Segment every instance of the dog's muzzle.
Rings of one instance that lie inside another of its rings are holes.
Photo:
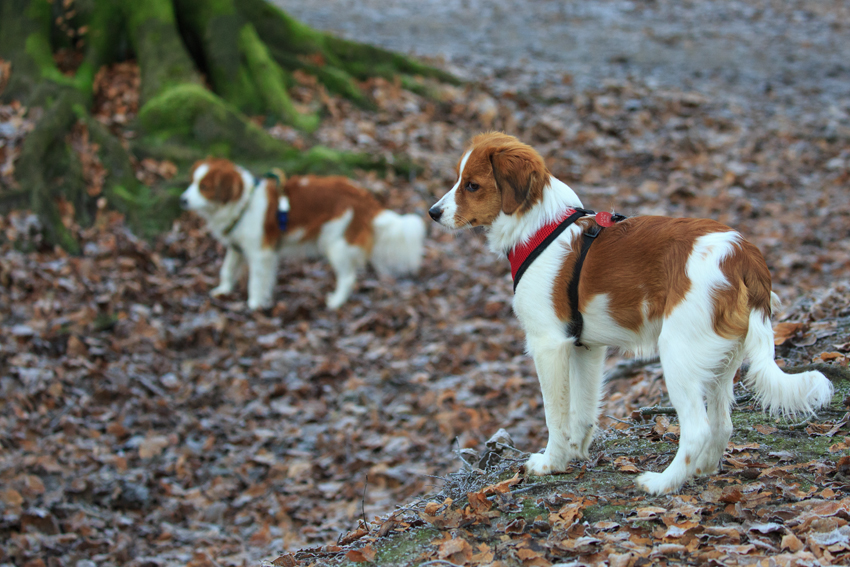
[[[429,209],[429,216],[435,221],[439,222],[439,221],[443,213],[443,209],[435,205]]]

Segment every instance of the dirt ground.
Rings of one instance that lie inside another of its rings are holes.
[[[524,83],[539,84],[566,74],[580,89],[598,87],[604,79],[638,79],[654,86],[693,90],[746,105],[763,106],[846,106],[850,89],[847,47],[850,42],[850,6],[843,2],[704,0],[681,2],[673,0],[603,0],[595,2],[548,0],[325,0],[319,2],[273,1],[308,24],[354,39],[366,39],[384,47],[421,56],[442,58],[463,75],[486,80],[509,73],[522,73]]]
[[[0,272],[0,564],[39,565],[253,565],[286,552],[306,564],[386,558],[385,563],[544,565],[569,558],[626,565],[679,560],[710,545],[731,546],[704,561],[752,563],[791,552],[810,564],[843,561],[848,525],[846,382],[829,409],[801,426],[768,420],[744,396],[722,475],[688,484],[680,495],[646,502],[633,487],[634,470],[657,470],[669,460],[677,440],[675,416],[632,416],[639,408],[668,403],[657,363],[625,370],[623,355],[611,352],[607,368],[621,377],[611,382],[592,463],[580,464],[547,493],[523,479],[496,507],[489,529],[479,519],[460,526],[469,493],[513,477],[526,453],[540,450],[547,439],[539,388],[512,311],[508,263],[487,251],[482,233],[447,234],[431,226],[422,272],[397,282],[364,273],[351,300],[336,313],[322,307],[333,276],[322,260],[282,265],[271,312],[247,313],[243,289],[226,299],[209,299],[223,252],[188,215],[152,243],[129,235],[120,218],[104,213],[92,229],[77,229],[85,250],[78,258],[42,247],[25,212],[2,217]],[[840,369],[848,366],[850,299],[850,82],[842,55],[850,20],[845,3],[643,2],[281,2],[310,24],[437,60],[473,84],[461,87],[434,85],[431,97],[418,96],[380,79],[364,85],[378,107],[368,112],[324,93],[306,76],[292,91],[298,104],[321,108],[327,118],[312,136],[277,124],[269,132],[292,143],[410,157],[422,166],[410,176],[359,171],[355,178],[393,209],[422,213],[455,182],[453,168],[469,137],[490,127],[511,132],[541,151],[551,170],[596,210],[715,218],[738,229],[764,252],[785,307],[777,318],[785,341],[776,353],[788,365],[822,362]],[[517,450],[481,464],[486,441],[503,427]],[[791,502],[807,507],[808,523],[790,524]],[[132,100],[134,80],[115,79],[116,90]],[[370,522],[360,538],[336,545],[363,520]],[[588,470],[611,481],[582,488]],[[133,78],[139,72],[129,62],[113,75]],[[397,556],[380,546],[415,542]],[[167,163],[146,163],[146,171],[171,171]],[[0,118],[21,116],[21,110],[0,108]],[[180,171],[174,184],[188,183],[188,172]],[[580,548],[561,542],[583,538]]]

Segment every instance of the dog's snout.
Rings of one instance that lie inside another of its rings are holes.
[[[439,221],[441,217],[443,212],[442,208],[441,208],[436,205],[429,209],[429,214],[431,218],[435,221]]]
[[[179,200],[180,207],[183,209],[187,209],[189,204],[187,198],[183,196],[181,196]]]

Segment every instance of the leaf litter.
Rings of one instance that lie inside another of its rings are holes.
[[[688,561],[721,564],[840,564],[849,558],[850,470],[847,387],[842,385],[830,409],[794,428],[766,417],[744,400],[736,412],[736,432],[718,475],[689,483],[680,495],[649,498],[633,488],[634,473],[666,467],[678,441],[677,420],[639,410],[668,404],[658,363],[638,365],[611,382],[591,460],[547,480],[522,475],[523,452],[542,449],[546,435],[540,394],[521,331],[511,314],[509,272],[476,232],[455,236],[431,228],[423,269],[417,278],[388,281],[366,272],[351,300],[338,312],[326,312],[321,299],[332,286],[332,273],[322,261],[287,262],[280,271],[273,310],[247,313],[243,290],[225,299],[209,299],[223,252],[188,215],[150,244],[129,234],[120,216],[103,210],[93,228],[74,227],[84,246],[78,258],[43,246],[33,216],[21,211],[2,217],[0,376],[0,562],[24,565],[247,565],[275,556],[275,565],[442,562],[459,565],[660,564]],[[303,148],[318,142],[338,149],[410,156],[425,168],[413,178],[359,171],[356,179],[392,208],[422,212],[454,183],[454,166],[469,136],[488,127],[510,131],[542,152],[552,172],[572,185],[591,208],[621,212],[713,217],[740,230],[764,252],[787,308],[780,316],[776,352],[791,365],[815,361],[846,369],[850,289],[848,169],[834,166],[847,151],[847,137],[825,136],[819,118],[775,123],[770,116],[691,93],[648,86],[637,80],[610,81],[588,91],[559,80],[519,92],[498,79],[462,88],[431,84],[433,97],[418,96],[383,78],[364,82],[378,110],[361,110],[304,79],[292,93],[299,104],[324,107],[329,117],[312,137],[278,124],[271,133]],[[130,63],[98,73],[98,119],[124,137],[137,107],[138,71]],[[6,168],[12,167],[30,116],[13,104],[0,109]],[[186,174],[167,162],[137,162],[137,177],[152,182]],[[393,560],[388,541],[430,533],[409,557]],[[98,191],[99,161],[83,160],[92,195]],[[85,130],[79,129],[78,152],[93,155]],[[615,371],[623,357],[611,352],[607,365]],[[502,428],[509,436],[487,443]]]

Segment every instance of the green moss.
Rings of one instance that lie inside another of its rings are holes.
[[[441,531],[431,527],[421,527],[398,535],[389,540],[380,541],[373,545],[377,552],[374,564],[384,567],[407,566],[418,565],[417,560],[425,549],[427,549],[431,541],[442,536]],[[363,565],[362,563],[357,563],[347,560],[343,560],[335,565],[347,567],[353,567]]]
[[[536,499],[528,497],[521,499],[522,510],[518,513],[505,515],[505,518],[512,518],[520,517],[529,523],[535,521],[541,514],[544,518],[548,517],[548,511],[544,508],[536,503]]]
[[[310,54],[322,52],[324,47],[324,34],[290,17],[279,8],[264,0],[241,0],[237,5],[239,10],[255,27],[262,40],[269,45],[274,45],[286,52],[297,54]]]
[[[142,81],[141,98],[143,103],[151,100],[160,93],[178,85],[187,84],[201,84],[201,79],[177,32],[173,7],[170,0],[146,0],[142,2],[127,2],[123,4],[128,30],[140,65]]]
[[[199,85],[183,84],[164,91],[141,108],[137,119],[144,134],[154,140],[154,144],[173,142],[198,148],[203,151],[234,158],[239,157],[259,158],[266,157],[286,158],[296,152],[270,136],[263,130],[250,121],[235,108]]]
[[[263,0],[241,0],[237,5],[238,10],[250,21],[276,61],[286,69],[304,69],[314,74],[330,90],[348,97],[360,104],[367,104],[367,99],[353,81],[352,77],[362,80],[374,76],[390,78],[400,75],[431,77],[454,84],[460,84],[459,80],[450,74],[407,57],[373,46],[345,40],[314,29],[290,17],[280,9]],[[407,79],[412,87],[426,94],[434,94],[411,79]],[[317,56],[323,63],[317,64],[306,63],[306,56]]]
[[[270,110],[272,114],[280,115],[287,122],[298,128],[308,131],[315,130],[319,124],[319,119],[317,115],[301,114],[294,106],[286,90],[283,72],[270,56],[268,51],[252,25],[248,24],[242,27],[239,36],[239,51],[244,54],[247,67],[258,88],[260,95],[263,100],[263,108]]]
[[[617,519],[618,515],[624,515],[634,509],[635,506],[603,504],[586,507],[583,512],[583,520],[591,524],[603,520],[613,520]]]

